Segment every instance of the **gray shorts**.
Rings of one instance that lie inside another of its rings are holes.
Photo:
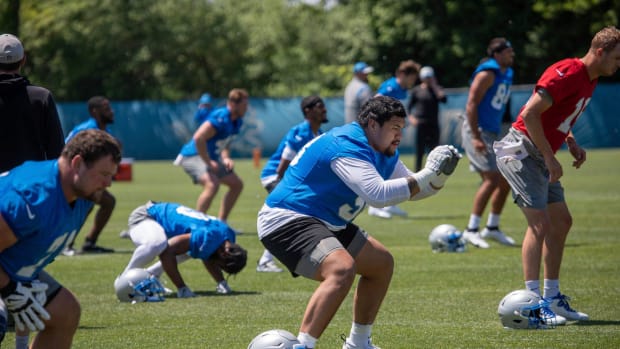
[[[207,166],[199,155],[186,157],[179,155],[173,164],[181,166],[184,170],[190,177],[195,185],[196,184],[200,183],[200,180],[204,175],[207,171]],[[222,178],[234,172],[233,170],[227,170],[223,163],[218,160],[218,171],[215,175],[219,178]]]
[[[519,207],[539,209],[545,209],[549,203],[561,202],[565,202],[564,190],[560,182],[549,183],[549,173],[544,162],[542,155],[530,140],[522,133],[514,129],[510,129],[509,133],[503,138],[503,141],[510,142],[518,142],[522,140],[528,155],[523,160],[498,161],[498,166],[499,170],[511,186],[514,201]]]
[[[471,129],[466,119],[463,123],[461,132],[462,140],[462,146],[470,162],[470,167],[477,172],[483,172],[498,171],[496,157],[492,146],[494,141],[499,140],[499,135],[485,130],[480,130],[482,140],[486,146],[487,152],[483,154],[475,150],[472,144],[472,138]]]
[[[150,219],[150,217],[148,213],[147,214],[147,209],[151,207],[154,203],[152,201],[148,201],[145,205],[142,205],[133,210],[128,219],[128,226],[130,229],[134,226],[143,221],[146,219]]]
[[[300,275],[313,279],[322,261],[335,250],[345,249],[354,259],[368,240],[368,234],[353,223],[348,224],[345,229],[338,231],[331,231],[318,219],[309,217],[291,220],[283,226],[264,237],[261,241],[266,248],[277,258],[282,262],[295,277]]]

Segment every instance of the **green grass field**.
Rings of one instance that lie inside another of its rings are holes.
[[[382,220],[362,213],[355,221],[388,247],[395,257],[395,275],[374,328],[373,342],[385,349],[428,348],[620,348],[620,216],[620,149],[590,151],[584,168],[574,171],[566,151],[559,154],[564,170],[563,184],[574,221],[565,252],[561,278],[561,290],[573,298],[571,305],[590,315],[591,321],[571,324],[551,330],[504,330],[496,314],[498,303],[508,292],[523,287],[519,248],[504,247],[494,243],[488,251],[470,248],[463,254],[432,254],[427,238],[431,228],[442,223],[449,223],[463,229],[468,220],[472,197],[479,183],[479,177],[468,171],[468,161],[463,160],[441,194],[423,201],[405,203],[399,206],[408,211],[410,217]],[[129,240],[119,238],[118,233],[126,227],[127,218],[131,210],[149,200],[174,201],[193,207],[200,188],[193,185],[181,169],[172,165],[171,161],[134,163],[132,182],[115,182],[111,189],[117,200],[117,207],[99,242],[103,246],[116,248],[115,254],[68,257],[61,256],[47,268],[52,275],[76,294],[82,305],[81,323],[74,340],[74,348],[227,348],[244,349],[255,335],[268,329],[281,328],[296,334],[307,300],[316,286],[315,282],[301,278],[292,278],[289,273],[256,273],[255,264],[263,249],[256,235],[256,215],[266,195],[259,182],[259,169],[253,168],[250,160],[238,160],[236,170],[245,181],[245,189],[229,220],[233,227],[242,231],[237,241],[249,251],[248,267],[229,282],[235,293],[227,297],[214,293],[215,284],[198,261],[192,260],[179,267],[187,283],[200,296],[192,299],[167,298],[165,302],[135,304],[119,303],[114,295],[113,281],[129,260],[133,247]],[[340,334],[348,334],[351,324],[351,293],[319,341],[318,349],[341,348]],[[521,242],[526,222],[519,210],[508,202],[502,220],[502,230]],[[13,348],[14,334],[8,333],[3,348]],[[79,233],[76,246],[80,247],[85,233]],[[216,215],[220,199],[208,213]],[[410,155],[402,158],[410,166],[414,162]],[[167,287],[175,288],[164,276]],[[85,227],[91,225],[92,215]]]

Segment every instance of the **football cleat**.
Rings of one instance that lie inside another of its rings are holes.
[[[506,235],[497,227],[486,227],[486,228],[482,230],[481,234],[480,234],[482,238],[487,239],[491,238],[504,245],[510,246],[514,246],[516,241],[512,238]]]
[[[549,300],[550,304],[550,309],[556,314],[560,315],[565,318],[572,321],[585,321],[589,320],[589,316],[585,313],[579,312],[573,309],[568,302],[571,298],[567,296],[560,293]]]
[[[392,206],[388,206],[383,209],[391,214],[399,216],[405,217],[409,214],[407,212],[403,210],[399,207],[395,205]]]
[[[256,271],[259,272],[281,272],[284,270],[280,268],[279,268],[273,260],[270,260],[266,262],[261,264],[257,264]]]
[[[367,343],[361,346],[357,345],[354,344],[349,341],[349,338],[346,338],[344,343],[342,347],[342,349],[380,349],[380,348],[372,344],[371,340],[369,337]]]
[[[463,232],[463,237],[466,241],[479,248],[485,248],[483,249],[489,248],[489,244],[483,239],[478,231],[474,231],[466,230],[467,231]]]
[[[386,219],[390,219],[392,216],[392,214],[383,208],[377,208],[370,206],[369,205],[368,214],[371,216],[373,216]]]

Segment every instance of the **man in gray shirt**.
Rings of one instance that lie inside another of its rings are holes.
[[[344,113],[345,117],[345,123],[349,123],[355,121],[357,116],[361,109],[362,105],[368,101],[373,96],[373,92],[368,83],[368,75],[374,71],[374,68],[368,65],[364,62],[357,62],[354,66],[353,71],[354,75],[351,81],[347,84],[344,97],[345,101],[345,109]]]

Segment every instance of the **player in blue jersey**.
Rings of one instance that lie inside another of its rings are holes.
[[[232,89],[229,93],[226,106],[215,110],[209,114],[207,121],[203,122],[194,134],[192,139],[182,147],[181,151],[174,163],[183,167],[184,171],[191,177],[194,183],[202,185],[203,189],[197,200],[196,209],[202,212],[207,212],[221,184],[228,186],[229,190],[223,196],[218,216],[221,220],[226,221],[243,188],[243,183],[241,179],[234,171],[234,162],[230,156],[229,146],[234,136],[239,133],[242,125],[242,119],[248,108],[249,96],[246,90],[240,89]]]
[[[270,193],[276,186],[283,176],[290,163],[304,145],[317,136],[323,133],[320,127],[323,123],[328,123],[327,111],[323,100],[318,96],[308,96],[301,101],[301,108],[305,121],[291,128],[281,141],[277,149],[267,162],[264,167],[261,173],[261,182],[263,187]],[[266,248],[258,262],[257,271],[262,272],[280,272],[283,270],[276,265],[270,252]]]
[[[210,93],[205,93],[201,95],[198,104],[198,108],[194,116],[194,120],[198,128],[203,122],[207,120],[208,116],[213,109],[212,104],[212,99]]]
[[[116,140],[104,131],[88,130],[77,134],[64,148],[59,159],[37,162],[28,162],[0,175],[0,268],[0,294],[15,321],[17,330],[39,331],[31,344],[31,348],[70,348],[73,337],[78,327],[80,315],[80,306],[75,296],[44,271],[45,267],[55,259],[69,241],[73,239],[80,229],[93,205],[93,199],[109,186],[121,160],[120,146]]]
[[[477,247],[488,249],[489,245],[485,238],[492,238],[505,245],[514,245],[515,241],[510,237],[505,235],[499,228],[500,216],[510,189],[498,170],[495,154],[492,148],[493,143],[501,137],[501,128],[502,120],[510,94],[513,76],[514,51],[509,41],[504,38],[495,38],[490,41],[487,51],[487,56],[475,70],[473,74],[466,106],[466,117],[462,129],[462,145],[469,159],[472,169],[481,175],[482,182],[474,196],[473,205],[468,224],[463,236],[468,242]],[[480,234],[479,227],[482,214],[490,199],[491,207],[486,227]]]
[[[233,274],[240,272],[246,264],[247,253],[242,247],[235,243],[235,233],[227,224],[216,218],[176,203],[156,202],[149,202],[135,209],[129,217],[129,235],[136,248],[128,264],[123,273],[134,268],[143,268],[158,256],[160,261],[148,268],[149,272],[159,278],[164,271],[177,288],[177,296],[181,298],[194,297],[195,295],[185,283],[178,269],[178,264],[192,258],[201,259],[206,269],[217,283],[216,292],[226,294],[232,292],[222,272]]]
[[[416,81],[420,70],[420,65],[416,62],[412,60],[401,61],[395,75],[382,83],[379,88],[376,95],[380,95],[392,97],[399,100],[405,105],[408,95],[408,91],[412,88]],[[391,205],[386,207],[380,208],[369,206],[368,211],[368,215],[384,218],[391,218],[392,215],[407,216],[407,212],[395,205]]]
[[[85,237],[80,253],[110,253],[115,251],[112,249],[96,245],[99,236],[108,222],[113,212],[116,202],[115,198],[107,189],[98,194],[94,201],[99,207],[94,217],[93,225]],[[65,139],[66,144],[79,132],[90,129],[99,129],[111,134],[109,124],[114,123],[114,113],[109,101],[106,97],[100,96],[93,96],[88,101],[88,110],[91,117],[84,122],[79,124],[72,129]],[[63,252],[64,255],[69,256],[75,255],[76,251],[73,246],[75,241],[71,241],[67,247]]]
[[[307,143],[294,159],[280,182],[269,195],[258,214],[257,225],[259,238],[265,247],[288,268],[294,276],[300,275],[320,282],[307,306],[298,335],[299,341],[308,348],[313,348],[350,290],[357,274],[361,275],[354,300],[354,314],[351,332],[343,348],[376,348],[370,344],[371,329],[383,299],[387,292],[393,271],[393,257],[382,244],[351,222],[363,210],[366,203],[380,207],[410,200],[419,200],[437,193],[457,165],[460,155],[453,146],[439,146],[429,154],[425,168],[417,173],[411,172],[399,159],[398,148],[405,125],[406,112],[402,103],[392,97],[378,96],[368,101],[358,116],[358,121],[331,130]]]

